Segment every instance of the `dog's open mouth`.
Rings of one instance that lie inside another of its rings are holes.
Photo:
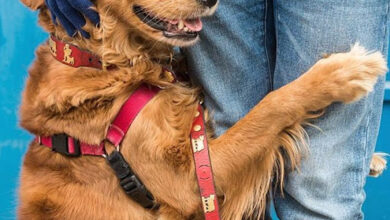
[[[160,31],[162,31],[164,36],[168,38],[174,38],[184,40],[191,40],[196,39],[198,35],[202,28],[202,22],[199,18],[183,19],[177,20],[179,19],[172,20],[155,16],[144,8],[140,6],[133,6],[133,10],[140,20],[151,27]]]

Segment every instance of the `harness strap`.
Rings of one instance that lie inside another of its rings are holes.
[[[110,155],[106,155],[104,141],[99,145],[90,145],[79,141],[65,134],[59,134],[48,137],[36,136],[35,141],[50,148],[54,151],[62,154],[68,156],[92,155],[97,156],[104,156],[119,180],[122,188],[131,198],[144,208],[149,209],[158,208],[158,204],[155,203],[153,195],[150,193],[142,182],[132,170],[130,166],[119,151],[115,150]],[[158,87],[150,86],[143,84],[127,99],[114,120],[109,127],[107,133],[106,140],[110,141],[115,147],[119,146],[132,123],[137,115],[143,108],[160,90]]]
[[[196,116],[193,122],[192,129],[190,134],[191,138],[192,149],[193,153],[198,184],[200,192],[204,215],[205,215],[205,220],[219,220],[220,218],[218,200],[216,193],[213,175],[208,146],[206,129],[204,120],[203,115],[203,109],[201,105],[199,105],[195,116]]]
[[[115,150],[111,154],[107,156],[107,161],[110,166],[113,170],[119,181],[122,188],[128,196],[143,207],[147,209],[156,209],[160,206],[155,202],[155,200],[153,196],[142,182],[138,177],[132,170],[130,166],[127,162],[123,156],[120,151]]]
[[[108,129],[106,139],[111,142],[115,146],[119,146],[132,123],[138,114],[143,108],[160,90],[160,88],[153,86],[149,86],[146,84],[142,84],[131,96],[124,104],[116,117]]]
[[[149,86],[146,84],[142,84],[127,100],[122,107],[112,123],[110,125],[107,132],[106,140],[110,141],[115,146],[119,146],[132,123],[138,114],[149,101],[158,93],[160,89],[154,86]],[[105,155],[104,142],[98,145],[91,145],[86,143],[80,142],[76,139],[65,134],[58,134],[48,137],[42,136],[38,136],[34,139],[37,143],[42,144],[50,148],[54,151],[69,156],[91,155],[96,156],[101,156]]]
[[[79,141],[65,134],[59,134],[48,137],[40,136],[35,137],[35,141],[40,144],[46,146],[50,148],[54,151],[63,154],[67,156],[75,156],[86,155],[101,156],[105,154],[104,145],[102,142],[100,145],[90,145]]]

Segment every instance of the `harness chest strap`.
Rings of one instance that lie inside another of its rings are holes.
[[[126,101],[122,107],[114,120],[108,128],[106,140],[110,141],[115,146],[119,146],[135,118],[145,105],[157,94],[160,89],[158,87],[150,86],[146,84],[142,84]],[[53,151],[64,154],[68,156],[75,156],[86,155],[101,156],[105,155],[104,142],[98,145],[92,145],[81,142],[65,134],[59,134],[47,137],[43,136],[38,136],[34,139],[39,143],[53,149]]]
[[[108,163],[113,170],[119,181],[122,188],[126,193],[131,198],[144,208],[151,209],[158,207],[158,204],[155,203],[153,195],[150,193],[142,182],[133,171],[130,166],[119,151],[115,150],[111,154],[106,155],[104,144],[104,140],[100,145],[89,145],[85,143],[81,143],[77,140],[65,134],[60,134],[47,137],[38,136],[35,140],[40,144],[42,144],[50,148],[54,151],[69,156],[92,155],[105,157]],[[122,107],[114,120],[109,127],[105,141],[106,140],[112,143],[114,146],[119,147],[124,137],[137,115],[143,108],[160,90],[158,87],[150,86],[146,84],[142,84],[126,101]]]

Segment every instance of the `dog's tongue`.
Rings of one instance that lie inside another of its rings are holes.
[[[194,32],[197,32],[201,30],[203,26],[202,21],[201,22],[200,18],[196,18],[194,19],[188,19],[184,20],[184,23],[186,27],[190,30]]]

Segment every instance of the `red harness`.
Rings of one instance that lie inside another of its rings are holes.
[[[206,220],[220,220],[217,195],[215,190],[207,140],[206,130],[203,115],[203,107],[199,105],[192,127],[191,134],[190,134],[196,170],[197,179],[200,191],[203,209]],[[142,84],[127,100],[123,105],[116,117],[110,125],[105,139],[117,147],[119,147],[130,126],[138,114],[149,101],[159,92],[159,88],[145,84]],[[64,134],[60,134],[47,137],[37,136],[35,140],[39,143],[53,149],[53,151],[61,153],[68,156],[90,155],[107,157],[103,141],[98,145],[90,145],[77,140]],[[96,56],[87,51],[80,50],[78,47],[63,42],[52,36],[49,39],[49,43],[52,54],[58,60],[68,65],[76,67],[91,67],[101,69],[102,67],[100,59]],[[118,177],[125,186],[125,188],[129,186],[129,179],[137,178],[135,175],[131,176],[127,174],[128,176],[123,175],[123,167],[128,166],[123,158],[113,158],[116,160],[123,160],[119,162],[120,166],[119,170],[114,168],[117,164],[110,164],[116,172]],[[152,206],[139,201],[136,197],[135,200],[146,208],[151,208]],[[138,179],[136,184],[143,184]],[[125,190],[130,196],[134,196],[128,192]],[[149,197],[154,198],[150,195],[146,196]],[[146,195],[148,192],[145,188]]]
[[[146,104],[161,90],[157,87],[151,87],[146,84],[142,84],[127,100],[122,107],[114,120],[110,125],[105,140],[107,140],[115,146],[119,146],[133,121]],[[84,143],[64,134],[60,134],[58,135],[54,135],[50,137],[38,136],[36,137],[36,141],[43,145],[53,149],[56,152],[62,153],[68,156],[93,155],[96,156],[105,156],[104,142],[98,145],[92,145]]]

